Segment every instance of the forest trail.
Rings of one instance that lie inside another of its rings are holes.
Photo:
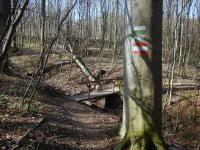
[[[59,99],[60,106],[62,104],[63,113],[54,115],[54,116],[48,118],[46,122],[44,122],[38,130],[45,134],[45,138],[43,142],[39,144],[39,149],[60,149],[77,150],[81,149],[88,150],[94,149],[95,150],[107,150],[112,149],[118,137],[109,135],[108,132],[109,130],[118,124],[119,118],[112,114],[90,108],[89,107],[79,103],[71,100],[62,102],[65,99]]]
[[[36,149],[45,149],[52,150],[56,149],[79,150],[111,150],[118,143],[118,139],[117,135],[110,135],[109,132],[111,128],[117,126],[120,121],[119,114],[92,106],[88,106],[70,99],[70,97],[76,94],[87,93],[86,85],[78,85],[77,82],[82,79],[82,74],[78,67],[74,65],[70,77],[65,73],[70,71],[70,64],[68,64],[59,69],[54,69],[44,74],[44,80],[37,92],[31,105],[31,111],[27,113],[21,106],[21,100],[25,91],[27,86],[27,82],[15,76],[4,75],[0,76],[0,89],[3,94],[1,95],[2,99],[0,105],[3,109],[0,113],[2,117],[0,137],[0,148],[6,148],[11,149],[17,145],[17,149],[25,148]],[[14,70],[18,70],[22,66],[18,64],[18,56],[12,58]],[[98,67],[104,68],[109,63],[101,63],[102,67],[97,63],[93,64],[89,63],[90,68],[94,70]],[[121,76],[121,66],[117,66],[113,72],[116,72],[109,77]],[[26,74],[32,70],[28,67],[27,67],[19,73]],[[56,64],[57,60],[51,59],[49,66]],[[23,64],[26,65],[26,60],[31,58],[28,57]],[[39,123],[42,118],[46,118],[40,123]],[[27,137],[23,138],[26,133]],[[119,69],[120,71],[114,71]],[[32,86],[31,90],[33,90]]]
[[[22,148],[37,149],[45,149],[52,150],[56,149],[79,150],[111,150],[119,141],[118,136],[108,134],[110,128],[115,127],[120,121],[120,115],[115,112],[106,111],[92,106],[87,106],[75,101],[70,100],[71,96],[87,93],[87,87],[82,84],[76,84],[87,78],[86,78],[78,67],[78,66],[67,63],[63,66],[57,66],[57,68],[52,68],[55,64],[59,64],[59,60],[57,54],[51,54],[49,65],[51,69],[45,72],[42,83],[35,96],[31,105],[31,110],[28,114],[23,107],[21,109],[21,100],[27,87],[27,81],[16,76],[4,75],[0,76],[0,90],[2,94],[0,96],[0,107],[3,108],[0,112],[1,117],[0,128],[1,126],[0,139],[0,148],[6,148],[10,149],[15,146],[26,133],[38,123],[40,119],[45,118],[42,123],[28,134],[21,144]],[[163,117],[163,131],[166,141],[173,139],[179,144],[189,149],[194,149],[198,146],[199,128],[196,126],[194,130],[194,124],[199,124],[199,97],[195,95],[199,86],[193,81],[194,69],[190,69],[188,74],[190,75],[187,79],[182,79],[176,78],[174,83],[173,98],[173,105],[166,108]],[[27,63],[27,60],[31,59],[31,56],[13,56],[11,59],[15,71],[20,70],[22,75],[26,75],[32,71],[31,63]],[[105,68],[110,63],[106,58],[103,62],[99,59],[91,57],[85,60],[87,66],[94,72],[98,68]],[[116,66],[109,77],[110,78],[114,78],[122,75],[123,71],[122,63],[119,59]],[[174,129],[172,121],[176,121],[177,116],[177,112],[179,112],[179,119],[180,121],[175,130],[171,131],[171,129]],[[163,94],[166,94],[168,80],[163,76],[164,81]],[[190,135],[191,139],[188,139],[186,135]],[[108,88],[113,87],[109,83]]]
[[[34,102],[33,106],[33,110],[28,114],[24,113],[24,110],[19,111],[19,110],[15,108],[17,103],[21,103],[20,101],[21,97],[11,96],[17,94],[22,95],[25,89],[20,88],[19,85],[24,86],[24,82],[15,77],[11,77],[4,75],[0,79],[2,85],[4,85],[1,89],[8,95],[4,99],[5,104],[1,104],[0,106],[6,109],[1,113],[9,114],[6,118],[5,114],[4,121],[0,124],[2,128],[0,135],[5,140],[1,141],[0,139],[0,146],[9,148],[17,146],[16,150],[17,149],[27,148],[34,149],[45,149],[52,150],[56,149],[65,150],[111,150],[118,140],[118,136],[109,134],[110,129],[116,126],[119,122],[119,116],[107,111],[100,109],[90,107],[70,99],[70,96],[65,95],[61,95],[58,90],[48,85],[38,90],[38,92],[36,95],[37,102]],[[41,118],[45,118],[43,122],[42,122],[37,126],[38,123]],[[8,89],[15,89],[14,93]],[[11,112],[5,110],[7,109],[11,109]],[[25,138],[22,137],[27,134]],[[33,127],[34,129],[29,132]]]

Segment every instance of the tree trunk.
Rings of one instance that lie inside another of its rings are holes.
[[[2,52],[3,54],[3,44],[5,43],[3,43],[6,33],[8,30],[10,24],[10,20],[11,6],[11,2],[10,0],[6,1],[4,0],[0,0],[0,56]],[[7,54],[5,54],[4,57],[0,57],[0,71],[2,72],[7,65]]]
[[[174,30],[174,40],[173,55],[173,60],[171,69],[171,73],[169,81],[169,88],[167,92],[167,96],[165,97],[168,97],[168,92],[169,94],[168,106],[169,105],[170,105],[172,101],[173,86],[174,82],[175,71],[176,63],[176,57],[180,42],[180,30],[181,26],[180,22],[181,22],[178,16],[178,0],[177,0],[176,5],[176,22]]]
[[[44,48],[43,50],[45,35],[45,20],[46,12],[45,14],[46,10],[45,11],[46,6],[45,8],[46,4],[45,5],[46,1],[47,0],[42,0],[41,5],[41,18],[42,22],[41,27],[41,34],[40,32],[41,36],[41,48],[40,59],[43,59]]]
[[[140,0],[126,0],[126,4],[125,37],[124,64],[125,68],[124,77],[124,104],[125,110],[123,110],[125,114],[125,124],[126,128],[124,136],[121,142],[114,148],[117,150],[121,150],[128,146],[129,142],[132,150],[138,150],[142,149],[145,150],[147,149],[152,150],[156,148],[159,150],[166,150],[164,142],[161,137],[161,105],[161,74],[162,42],[161,44],[162,36],[162,1]]]
[[[14,21],[12,22],[8,31],[6,35],[6,38],[4,43],[2,49],[0,56],[0,65],[2,60],[3,61],[6,56],[11,44],[12,39],[14,34],[15,34],[16,30],[17,27],[20,21],[27,6],[29,2],[29,0],[26,0],[19,10]]]

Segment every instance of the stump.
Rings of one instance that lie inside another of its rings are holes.
[[[106,99],[105,105],[105,109],[118,109],[122,107],[122,101],[121,97],[119,93],[116,93],[108,96],[106,96],[105,101]]]

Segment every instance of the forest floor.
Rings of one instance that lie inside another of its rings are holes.
[[[45,74],[42,83],[34,97],[31,107],[30,112],[26,112],[25,108],[21,107],[23,95],[28,85],[33,68],[35,62],[37,58],[37,54],[29,53],[23,53],[23,55],[15,56],[11,57],[11,68],[15,73],[15,75],[0,75],[0,107],[2,108],[0,111],[0,150],[9,149],[63,149],[76,150],[80,149],[87,150],[111,150],[118,141],[118,137],[111,134],[110,130],[117,126],[120,120],[119,114],[118,116],[115,111],[106,110],[95,107],[90,107],[68,99],[69,95],[86,92],[87,89],[84,85],[76,83],[86,79],[84,75],[75,63],[71,64],[69,58],[65,57],[60,60],[59,56],[55,54],[51,55],[47,66],[48,70]],[[91,58],[85,60],[86,64],[93,72],[98,69],[104,69],[109,63],[109,59],[103,59],[103,63],[97,62],[96,58]],[[109,77],[119,76],[122,72],[117,71],[122,66],[116,66],[112,71],[111,69]],[[94,61],[98,63],[93,64]]]
[[[118,125],[121,119],[121,110],[107,110],[97,107],[90,107],[68,99],[68,96],[80,93],[86,92],[87,88],[83,85],[77,83],[86,79],[84,75],[75,63],[72,63],[68,57],[55,54],[50,55],[49,62],[41,84],[36,93],[32,102],[30,112],[26,112],[26,107],[22,108],[21,105],[23,95],[29,83],[33,68],[36,66],[36,62],[39,54],[25,51],[11,57],[11,68],[16,74],[2,75],[0,77],[0,150],[11,149],[45,149],[92,150],[111,150],[119,140],[118,136],[111,134],[109,130]],[[164,108],[163,113],[163,133],[165,140],[169,143],[179,145],[189,150],[200,150],[200,115],[200,103],[199,88],[193,82],[192,75],[194,75],[194,69],[188,70],[189,78],[183,79],[176,78],[176,85],[173,94],[173,104]],[[107,78],[110,78],[122,76],[122,60],[117,59],[116,64],[111,70],[110,66],[112,61],[108,58],[104,58],[90,57],[83,60],[88,67],[94,74],[95,70],[108,68],[109,72]],[[179,85],[180,82],[184,84]],[[164,86],[164,92],[166,87]]]

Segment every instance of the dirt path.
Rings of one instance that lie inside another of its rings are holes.
[[[21,141],[17,149],[27,149],[54,150],[111,150],[118,141],[118,137],[115,135],[110,135],[108,131],[117,125],[119,121],[119,116],[113,114],[99,109],[93,108],[71,100],[63,93],[61,95],[59,90],[49,86],[45,86],[39,89],[35,97],[36,101],[35,100],[33,106],[34,111],[26,114],[25,115],[23,110],[18,110],[18,105],[15,104],[21,104],[21,98],[17,96],[23,96],[23,91],[20,87],[24,86],[24,82],[15,77],[10,77],[5,75],[0,79],[4,95],[0,106],[4,106],[5,102],[5,108],[0,114],[3,118],[0,123],[0,127],[5,127],[1,129],[0,135],[0,149],[9,148],[15,147],[19,141]],[[42,118],[46,118],[39,126],[35,128],[34,127],[38,122]],[[34,128],[22,141],[21,138],[32,128]],[[14,89],[11,92],[10,89]]]
[[[3,119],[0,123],[4,128],[0,131],[0,148],[11,148],[17,145],[18,141],[22,141],[19,147],[26,149],[45,149],[49,150],[53,149],[78,150],[106,150],[113,149],[114,145],[118,142],[118,136],[108,134],[111,128],[116,126],[120,120],[118,116],[100,109],[92,108],[74,101],[69,100],[66,95],[71,95],[87,91],[86,86],[77,84],[78,81],[85,77],[79,68],[75,65],[68,64],[57,70],[50,70],[44,75],[44,79],[33,100],[31,113],[26,113],[24,116],[24,111],[20,106],[22,98],[27,86],[28,81],[5,75],[0,78],[1,87],[0,85],[2,96],[2,101],[0,101],[0,106],[6,102],[4,111],[0,111],[0,115]],[[23,56],[18,56],[12,57],[12,61],[13,65],[18,72],[24,75],[33,70],[32,65],[32,58],[34,61],[37,57],[30,55]],[[99,61],[99,64],[96,59],[91,58],[91,63],[89,60],[87,64],[94,73],[97,68],[104,68],[108,65],[110,61]],[[41,118],[45,118],[45,121],[32,131],[28,135],[24,140],[20,140],[27,131],[35,126]],[[59,56],[52,54],[48,66],[52,66],[59,63]],[[109,78],[118,76],[122,73],[121,66],[116,66]],[[15,125],[15,128],[11,127]]]
[[[73,101],[69,101],[64,99],[58,99],[54,99],[59,102],[62,108],[62,109],[58,114],[58,112],[54,114],[50,117],[37,129],[30,135],[29,141],[26,145],[30,145],[36,149],[46,149],[51,150],[56,149],[78,150],[111,150],[117,141],[117,137],[113,135],[110,135],[108,131],[112,128],[117,125],[119,121],[119,117],[112,114],[90,108],[84,105]],[[37,138],[42,134],[42,140]]]

